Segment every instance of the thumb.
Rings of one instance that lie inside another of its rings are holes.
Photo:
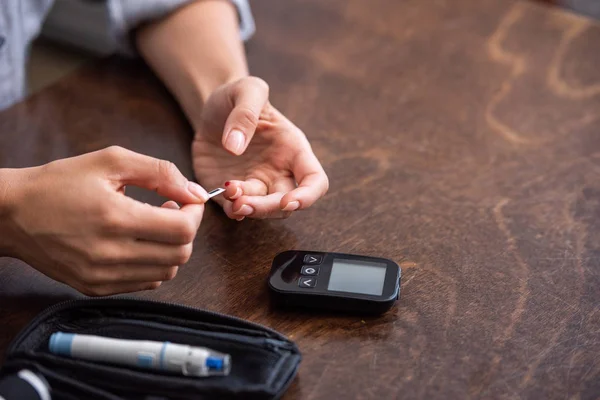
[[[147,156],[118,147],[112,147],[104,150],[105,160],[102,160],[104,166],[108,165],[119,176],[121,185],[132,185],[156,191],[160,195],[180,203],[187,204],[193,203],[200,204],[208,202],[208,194],[201,186],[187,179],[172,162]]]
[[[254,77],[250,77],[234,83],[230,90],[230,97],[234,106],[230,114],[225,123],[223,139],[223,145],[227,150],[235,155],[240,155],[245,151],[255,132],[259,119],[260,115],[268,100],[269,94],[269,88],[266,82],[259,78]]]

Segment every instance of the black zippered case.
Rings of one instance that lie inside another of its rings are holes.
[[[6,352],[2,373],[12,373],[24,368],[40,373],[49,383],[53,400],[69,399],[112,400],[130,399],[143,400],[232,399],[275,399],[280,397],[293,381],[301,360],[301,355],[296,344],[272,329],[234,317],[184,306],[137,299],[110,298],[106,299],[74,300],[55,305],[44,311],[25,327],[13,341]],[[206,347],[231,355],[231,370],[229,375],[201,378],[93,362],[54,355],[49,350],[49,337],[56,331],[94,335],[125,339],[160,341]]]

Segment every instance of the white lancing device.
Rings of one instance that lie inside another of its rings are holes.
[[[49,343],[49,350],[54,354],[91,361],[109,363],[147,369],[167,371],[184,375],[201,377],[217,375],[227,375],[230,370],[230,356],[202,347],[195,347],[167,342],[117,339],[97,336],[57,332],[51,335]]]

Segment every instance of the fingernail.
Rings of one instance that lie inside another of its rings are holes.
[[[241,221],[245,219],[245,217],[243,216],[241,217],[236,219],[236,221]]]
[[[247,216],[253,213],[254,211],[254,210],[251,206],[247,205],[243,205],[238,211],[234,212],[237,215],[243,216]]]
[[[242,195],[242,190],[238,187],[236,190],[235,194],[234,195],[229,198],[233,200],[234,200],[238,198]]]
[[[281,210],[286,211],[293,211],[297,210],[300,206],[300,205],[299,201],[291,201]]]
[[[208,202],[208,195],[207,193],[201,186],[194,182],[190,181],[189,183],[188,181],[188,190],[195,196],[204,202]]]
[[[241,154],[243,147],[245,143],[245,135],[241,131],[237,130],[232,130],[229,135],[226,141],[225,147],[232,152],[237,155]]]

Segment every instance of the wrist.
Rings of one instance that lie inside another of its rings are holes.
[[[174,95],[191,123],[195,128],[200,120],[201,108],[216,89],[226,83],[248,75],[248,69],[243,46],[239,32],[238,14],[233,4],[228,1],[195,1],[183,6],[167,16],[146,25],[136,31],[135,40],[139,52]]]
[[[25,232],[18,222],[18,215],[28,207],[25,204],[27,198],[35,198],[36,195],[35,190],[37,178],[41,172],[43,167],[29,167],[31,168],[8,169],[0,169],[0,256],[7,256],[22,259],[21,255],[25,254],[21,250],[27,251],[28,242],[24,235]]]
[[[14,247],[12,244],[10,229],[12,219],[16,211],[16,207],[17,203],[16,198],[17,196],[15,192],[19,186],[15,183],[18,179],[19,171],[18,169],[0,169],[0,256],[14,256]]]

